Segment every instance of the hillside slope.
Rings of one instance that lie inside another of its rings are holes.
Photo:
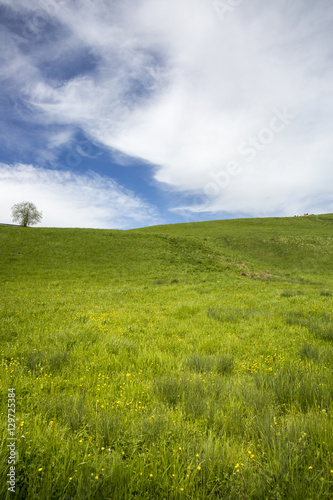
[[[217,255],[240,260],[257,271],[267,268],[283,274],[302,273],[309,275],[318,273],[324,275],[331,274],[333,266],[333,214],[303,217],[227,220],[149,227],[138,230],[140,233],[165,235],[171,238],[188,240],[200,247],[200,243],[209,248]]]
[[[32,277],[37,271],[47,279],[49,271],[73,279],[96,273],[101,280],[116,279],[138,280],[182,276],[195,271],[203,272],[232,269],[260,274],[265,271],[267,275],[292,276],[302,276],[321,275],[324,281],[330,280],[333,264],[333,214],[302,218],[251,219],[218,221],[161,226],[125,231],[0,227],[1,260],[0,265],[4,275],[13,276],[18,272]]]
[[[193,500],[242,499],[249,500],[299,498],[330,500],[333,496],[333,359],[332,214],[314,217],[220,221],[152,227],[126,231],[38,228],[0,227],[0,376],[1,384],[0,411],[6,417],[0,420],[0,462],[7,465],[8,457],[8,388],[15,391],[16,499],[156,500],[189,498]],[[0,498],[7,498],[7,466],[0,469]]]

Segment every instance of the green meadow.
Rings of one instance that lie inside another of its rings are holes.
[[[190,500],[231,499],[333,499],[333,285],[333,214],[306,217],[230,220],[160,226],[127,231],[103,230],[0,227],[0,277],[1,439],[0,496],[4,499],[68,499],[128,500],[186,499]],[[8,390],[15,389],[15,493],[8,491],[9,457]]]

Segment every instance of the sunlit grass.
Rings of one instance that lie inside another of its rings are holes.
[[[317,218],[289,219],[220,222],[161,227],[128,232],[112,231],[1,228],[1,300],[0,315],[1,393],[1,463],[7,463],[7,388],[16,387],[17,498],[40,499],[94,498],[103,499],[216,499],[307,498],[330,499],[333,495],[333,402],[332,377],[333,369],[331,271],[331,216]],[[0,497],[10,498],[6,483],[7,467],[1,467]]]

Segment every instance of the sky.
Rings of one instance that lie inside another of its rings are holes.
[[[307,213],[333,213],[333,150],[333,5],[331,0],[277,0],[270,2],[259,0],[17,0],[0,0],[0,135],[0,223],[11,223],[11,206],[22,201],[32,201],[44,215],[40,226],[126,229],[161,224],[235,218],[292,216]]]

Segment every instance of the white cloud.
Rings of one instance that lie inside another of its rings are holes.
[[[332,182],[330,129],[333,112],[332,82],[333,70],[330,52],[332,37],[330,28],[333,12],[329,0],[313,2],[279,0],[273,3],[241,2],[221,20],[214,9],[213,0],[155,0],[99,2],[83,0],[78,8],[77,2],[49,0],[45,3],[34,0],[29,3],[32,33],[39,23],[33,20],[33,9],[37,6],[47,12],[48,17],[67,27],[67,38],[53,48],[48,44],[47,55],[51,60],[66,56],[70,47],[87,47],[98,61],[97,69],[88,75],[79,75],[69,80],[56,83],[43,77],[38,69],[40,60],[46,56],[38,53],[24,57],[21,52],[17,52],[10,71],[19,73],[19,83],[33,108],[39,111],[38,120],[82,128],[87,134],[107,147],[119,149],[123,153],[142,158],[155,165],[154,177],[161,185],[177,192],[205,194],[214,174],[219,176],[231,161],[241,162],[242,173],[230,177],[230,181],[202,204],[187,207],[188,211],[231,212],[236,211],[253,215],[268,214],[284,215],[294,211],[317,209],[327,211],[333,207],[326,187]],[[280,133],[274,133],[273,139],[250,161],[239,153],[240,144],[249,141],[267,127],[276,109],[285,107],[298,116]],[[28,80],[17,69],[23,60]]]
[[[23,164],[13,165],[0,164],[0,210],[1,218],[0,223],[11,223],[11,208],[15,203],[26,200],[34,203],[43,214],[41,226],[56,227],[84,227],[97,228],[124,229],[161,222],[158,218],[155,209],[129,191],[124,189],[109,178],[93,175],[78,175],[67,171],[51,170]]]

